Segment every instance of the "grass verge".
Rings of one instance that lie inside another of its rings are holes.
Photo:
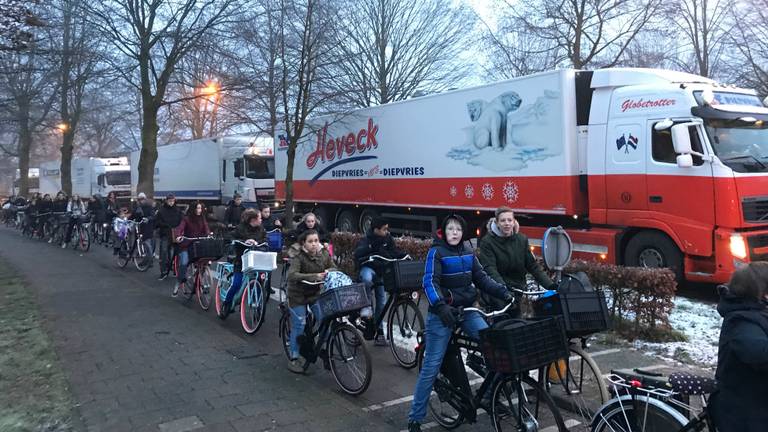
[[[73,406],[66,379],[59,365],[50,340],[42,327],[35,297],[15,271],[6,263],[0,260],[0,431],[6,432],[35,431],[71,431],[71,407]]]

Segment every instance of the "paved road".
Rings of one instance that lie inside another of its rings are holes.
[[[171,280],[156,282],[157,268],[141,274],[131,267],[122,270],[115,267],[111,252],[97,245],[85,255],[22,237],[17,231],[0,228],[0,255],[23,273],[32,288],[38,295],[43,315],[79,406],[82,422],[88,431],[160,431],[177,432],[189,430],[222,431],[398,431],[403,429],[416,376],[415,370],[406,371],[396,365],[388,348],[370,347],[374,357],[374,376],[369,390],[362,396],[350,397],[341,393],[330,373],[315,366],[308,376],[298,376],[287,371],[276,327],[278,317],[276,302],[270,303],[265,324],[255,336],[244,335],[236,315],[223,322],[212,311],[203,312],[196,303],[170,298]],[[591,350],[600,354],[595,358],[605,372],[613,367],[642,366],[667,367],[654,359],[635,352],[595,346]],[[480,416],[479,425],[462,427],[457,430],[489,430],[487,416]]]

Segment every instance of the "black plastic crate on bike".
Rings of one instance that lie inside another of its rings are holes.
[[[423,278],[425,271],[425,261],[412,261],[397,261],[392,263],[383,274],[383,282],[386,289],[391,292],[410,292],[422,290]]]
[[[541,367],[563,358],[567,358],[569,354],[563,326],[562,316],[530,320],[512,319],[499,322],[491,328],[481,331],[481,347],[483,355],[489,368],[494,371],[507,374],[520,373]]]
[[[371,305],[368,291],[363,283],[357,283],[351,285],[334,288],[323,293],[318,297],[317,302],[321,311],[323,319],[339,317]]]
[[[188,250],[190,263],[200,259],[217,259],[224,255],[224,239],[204,239],[202,240],[198,240],[192,243]]]
[[[566,333],[570,337],[580,337],[607,330],[609,326],[608,310],[604,293],[598,290],[585,292],[558,293],[554,295],[537,300],[534,304],[535,315],[541,317],[563,315]]]

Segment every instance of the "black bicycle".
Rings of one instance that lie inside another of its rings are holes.
[[[117,259],[117,265],[121,268],[125,268],[130,261],[133,261],[137,270],[144,272],[151,266],[153,257],[150,250],[146,246],[142,235],[140,231],[139,226],[148,222],[148,218],[144,218],[137,222],[130,220],[121,221],[120,224],[124,225],[124,232],[118,235],[119,241],[119,245]]]
[[[452,335],[439,372],[434,382],[433,391],[429,399],[428,408],[435,421],[446,429],[453,429],[464,423],[476,423],[480,407],[489,414],[495,431],[522,431],[526,432],[551,431],[568,432],[562,417],[551,397],[538,381],[530,377],[527,369],[508,374],[495,371],[481,353],[481,342],[465,335],[459,328]],[[498,311],[487,313],[477,308],[465,308],[460,311],[459,322],[469,312],[476,312],[493,322],[497,317],[506,317],[509,309],[513,306],[513,302]],[[427,341],[420,341],[418,349],[419,369],[421,369]],[[479,376],[477,380],[469,381],[463,358],[466,357],[466,366]],[[472,388],[479,384],[479,388],[473,393]]]

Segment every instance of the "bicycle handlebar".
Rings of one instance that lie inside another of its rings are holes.
[[[476,312],[480,314],[486,318],[490,318],[505,314],[515,303],[514,299],[502,309],[497,311],[490,312],[486,312],[479,308],[473,307],[468,307],[460,309],[460,316],[464,312]]]
[[[183,236],[177,236],[176,239],[179,240],[179,239],[184,240],[189,240],[194,241],[198,240],[211,239],[215,237],[212,235],[211,235],[204,237],[188,237],[181,235]]]
[[[325,283],[324,281],[314,281],[304,280],[300,280],[299,282],[310,285],[321,285]]]
[[[267,231],[266,232],[266,233],[270,233],[282,231],[281,230],[280,228],[274,228],[273,230]]]
[[[234,244],[238,243],[246,247],[251,248],[263,247],[268,246],[268,242],[249,244],[245,242],[238,240],[232,240],[232,244]]]
[[[401,258],[388,258],[378,255],[372,255],[368,257],[368,258],[364,263],[372,262],[376,260],[376,259],[388,262],[394,262],[401,261],[410,260],[412,259],[409,254]]]

